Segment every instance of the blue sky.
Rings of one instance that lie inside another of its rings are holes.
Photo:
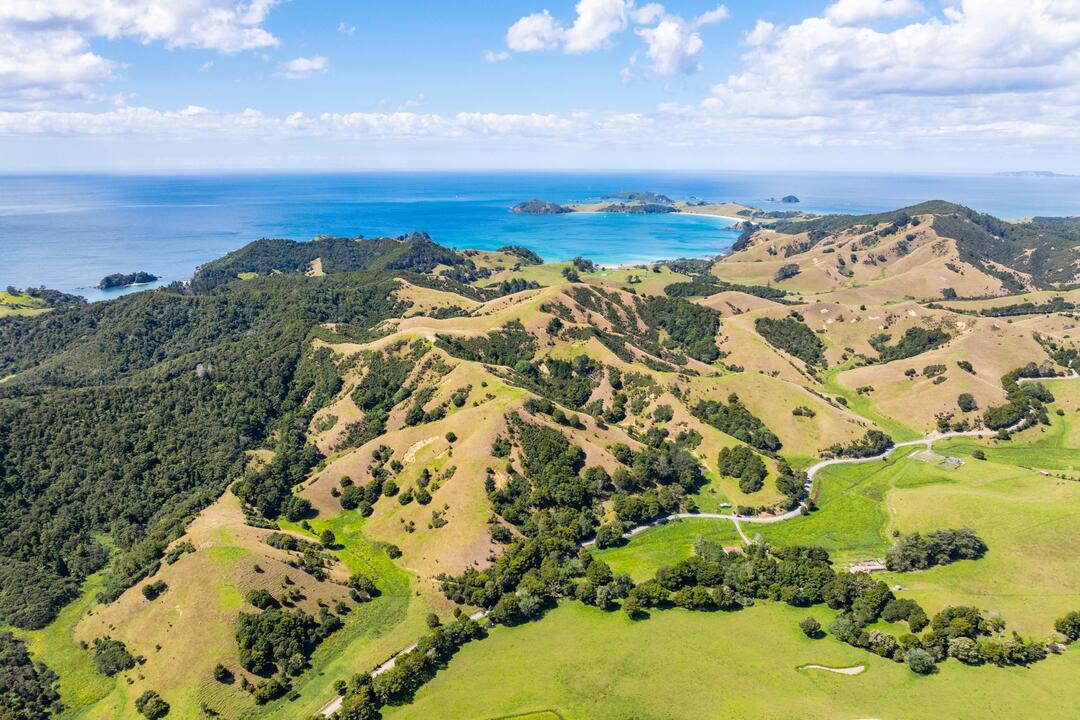
[[[348,169],[378,168],[791,169],[977,172],[1034,168],[1069,172],[1080,156],[1080,5],[1074,0],[733,0],[721,3],[692,0],[571,0],[344,2],[317,0],[12,0],[0,4],[0,171],[49,170]]]

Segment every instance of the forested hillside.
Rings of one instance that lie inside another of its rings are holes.
[[[213,500],[244,467],[244,451],[260,447],[280,419],[299,412],[317,380],[307,355],[311,335],[330,322],[349,337],[364,338],[372,326],[404,309],[389,293],[395,286],[389,275],[347,274],[312,282],[285,276],[235,284],[209,296],[157,291],[55,312],[40,319],[10,318],[0,321],[0,375],[18,374],[0,387],[0,473],[6,489],[0,498],[0,522],[6,531],[0,541],[0,619],[21,627],[41,627],[75,594],[81,580],[104,564],[108,554],[102,538],[118,550],[105,586],[110,597],[153,570],[166,544],[180,533],[193,514]]]

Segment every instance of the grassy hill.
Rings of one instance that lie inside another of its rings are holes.
[[[1073,607],[1075,569],[1078,383],[1031,376],[1067,373],[1078,351],[1074,291],[1049,289],[1070,280],[1073,222],[1039,218],[1017,226],[936,201],[879,216],[774,219],[719,262],[687,260],[618,268],[543,262],[522,248],[453,252],[421,234],[379,239],[260,240],[198,269],[193,282],[90,305],[19,294],[2,296],[0,329],[0,518],[8,532],[0,546],[0,625],[57,674],[66,718],[135,718],[134,699],[149,689],[163,695],[175,717],[261,718],[314,715],[346,685],[347,703],[373,702],[362,676],[427,632],[439,639],[437,664],[412,657],[374,684],[384,717],[434,717],[450,703],[467,717],[614,717],[701,717],[688,689],[702,677],[741,678],[749,689],[721,696],[720,718],[797,707],[801,717],[880,716],[927,692],[957,717],[980,717],[985,707],[1010,707],[1016,716],[1055,713],[1075,695],[1052,690],[1073,667],[1075,651],[1019,668],[967,667],[941,653],[938,674],[924,678],[849,641],[804,638],[796,623],[809,614],[825,625],[859,607],[823,605],[804,577],[740,589],[741,611],[693,612],[662,602],[634,621],[621,611],[662,567],[696,562],[713,546],[742,547],[767,566],[795,546],[820,546],[832,560],[812,572],[836,578],[851,561],[885,556],[901,535],[970,525],[990,548],[985,556],[909,573],[875,574],[933,616],[949,605],[970,605],[1037,643],[1053,636],[1053,621]],[[872,431],[907,441],[947,427],[982,429],[986,410],[1019,402],[1031,424],[990,438],[954,438],[869,463],[830,467],[815,477],[812,510],[799,514],[800,472],[828,453],[846,453]],[[621,541],[622,532],[673,514],[778,515],[788,519],[766,524],[702,517],[671,522]],[[109,676],[95,665],[95,640],[121,641],[134,665]],[[468,640],[477,631],[454,615],[489,611],[490,638]],[[902,637],[909,626],[873,617],[862,630]],[[798,668],[810,663],[867,669],[853,677]],[[527,667],[511,685],[491,680],[496,668]],[[271,658],[260,666],[243,642],[262,642]],[[1032,362],[1022,386],[1008,374]]]

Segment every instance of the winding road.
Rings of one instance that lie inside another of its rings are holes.
[[[862,458],[836,458],[819,461],[806,470],[807,478],[799,505],[789,511],[780,514],[747,516],[731,513],[675,513],[633,528],[622,535],[628,539],[673,520],[695,518],[731,520],[743,541],[748,544],[752,542],[743,529],[742,523],[767,524],[782,522],[800,516],[809,499],[815,476],[829,466],[872,462],[885,459],[900,449],[917,446],[926,446],[928,451],[935,442],[957,437],[983,437],[996,434],[996,431],[984,429],[969,431],[934,433],[918,439],[897,443],[882,453]],[[394,667],[397,657],[416,648],[416,643],[397,653],[371,672],[371,676],[378,676]],[[320,710],[321,715],[329,717],[342,706],[343,697],[338,695]],[[1017,383],[1051,380],[1080,380],[1080,375],[1074,371],[1071,375],[1053,378],[1020,378]],[[478,620],[484,618],[489,612],[480,611],[470,615],[471,619]],[[581,543],[582,548],[595,545],[595,539]],[[1010,431],[1025,422],[1026,418],[1006,430]]]

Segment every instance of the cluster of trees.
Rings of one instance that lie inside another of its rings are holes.
[[[577,544],[596,533],[615,542],[625,525],[637,524],[676,510],[686,496],[700,485],[704,474],[693,456],[666,439],[666,431],[651,434],[647,439],[652,443],[635,452],[625,445],[612,446],[612,452],[622,465],[610,476],[602,467],[584,467],[585,454],[556,429],[527,422],[515,414],[508,417],[508,428],[520,452],[521,472],[508,463],[509,480],[498,488],[489,474],[486,488],[496,514],[517,528],[521,536],[510,541],[502,555],[486,570],[467,569],[460,577],[441,577],[443,592],[452,600],[491,609],[496,621],[518,622],[532,617],[560,597],[574,597],[606,607],[629,590],[627,579],[613,576],[601,564],[592,569],[592,557]],[[603,501],[611,499],[618,522],[597,530]]]
[[[869,430],[862,438],[846,443],[835,443],[822,451],[822,455],[827,458],[836,457],[867,458],[880,455],[894,446],[892,438],[883,432],[876,430]]]
[[[135,707],[137,711],[149,720],[158,720],[168,715],[170,708],[169,704],[155,691],[151,690],[147,690],[138,697],[135,701]]]
[[[1038,314],[1047,314],[1077,310],[1077,304],[1068,301],[1062,296],[1055,296],[1041,304],[1030,301],[1026,302],[981,309],[979,314],[988,317],[1008,317]]]
[[[451,336],[438,336],[437,345],[453,356],[472,361],[511,367],[522,361],[530,361],[537,350],[536,340],[518,320],[512,320],[498,330],[490,332],[485,336],[474,338]]]
[[[742,492],[748,494],[756,492],[762,488],[767,474],[767,469],[763,460],[747,446],[740,445],[730,448],[726,447],[721,450],[718,457],[718,470],[722,475],[739,479],[739,485]]]
[[[107,676],[111,676],[135,666],[136,660],[127,649],[123,642],[109,637],[98,637],[92,643],[91,654],[97,671]]]
[[[1054,402],[1054,395],[1041,383],[1018,383],[1021,378],[1051,377],[1055,374],[1052,367],[1042,368],[1031,362],[1025,366],[1011,371],[1002,377],[1001,381],[1007,397],[1006,404],[987,408],[983,414],[983,423],[990,429],[1004,431],[1024,421],[1025,426],[1039,422],[1049,425],[1049,419],[1045,404]]]
[[[988,548],[984,541],[971,528],[941,529],[924,535],[917,533],[900,537],[896,544],[886,554],[886,565],[890,570],[902,572],[928,568],[937,565],[941,565],[965,559],[978,559],[986,553]]]
[[[233,487],[233,493],[248,505],[258,510],[265,518],[272,519],[282,516],[291,521],[299,521],[311,513],[312,509],[309,501],[294,494],[291,490],[306,478],[307,474],[322,458],[322,454],[314,445],[307,443],[303,433],[295,429],[286,434],[278,445],[276,454],[272,461],[263,467],[248,472]]]
[[[81,296],[66,293],[41,286],[37,288],[29,287],[22,291],[12,286],[7,286],[6,292],[13,296],[26,295],[42,302],[47,306],[54,309],[58,309],[88,304],[86,299]]]
[[[794,317],[774,318],[762,317],[755,321],[755,330],[772,345],[796,357],[813,366],[825,367],[824,345],[818,336],[799,318]]]
[[[236,637],[240,663],[246,670],[268,679],[250,688],[257,702],[265,702],[284,694],[290,686],[289,678],[300,674],[306,666],[308,658],[320,642],[340,627],[342,621],[324,607],[320,607],[318,620],[300,608],[281,609],[274,604],[256,613],[240,612],[236,629]]]
[[[602,364],[586,355],[580,355],[571,360],[566,360],[550,357],[535,363],[520,361],[515,366],[515,371],[525,386],[547,397],[575,409],[580,409],[589,399],[599,382],[602,369]]]
[[[731,610],[752,605],[755,599],[779,600],[797,606],[806,606],[823,602],[826,590],[835,577],[827,552],[820,548],[774,548],[764,544],[755,544],[748,547],[745,553],[725,551],[720,543],[698,539],[693,556],[672,566],[661,566],[653,579],[642,583],[631,590],[624,608],[633,617],[639,617],[643,609],[673,605],[696,610]]]
[[[364,353],[361,358],[365,372],[351,395],[354,402],[364,413],[364,418],[346,426],[345,432],[338,445],[339,449],[357,447],[385,433],[385,424],[390,412],[395,406],[409,398],[414,389],[405,381],[428,349],[424,343],[416,342],[404,354],[400,354],[401,347],[392,347],[383,352]]]
[[[710,308],[688,302],[684,299],[654,296],[638,301],[637,309],[640,315],[650,328],[664,329],[668,336],[669,348],[676,349],[695,359],[707,363],[712,363],[721,356],[716,343],[716,337],[720,327],[720,315]]]
[[[896,637],[879,630],[865,631],[865,624],[845,613],[841,613],[828,629],[838,639],[898,662],[905,662],[912,671],[922,675],[934,672],[936,664],[950,657],[966,664],[1026,665],[1044,659],[1048,653],[1044,642],[1023,639],[1014,632],[1009,639],[1000,635],[1005,625],[1000,619],[984,617],[977,608],[962,606],[946,606],[929,621],[929,628],[921,636],[914,634],[926,626],[926,615],[911,600],[907,618],[911,632]],[[896,617],[897,613],[886,610],[903,601],[890,600],[880,617]]]
[[[884,363],[915,356],[941,346],[948,342],[952,338],[949,333],[941,329],[933,328],[909,327],[895,345],[888,345],[891,335],[885,333],[877,334],[869,339],[869,343],[879,354],[879,361]]]
[[[791,278],[799,274],[801,269],[797,263],[790,263],[782,266],[775,272],[773,280],[777,282],[781,282]]]
[[[777,451],[782,447],[779,438],[741,402],[737,394],[730,393],[727,404],[713,400],[702,400],[693,406],[692,412],[695,417],[725,433],[746,443],[759,450],[772,453]]]
[[[724,281],[709,273],[706,268],[701,274],[693,275],[690,281],[673,283],[665,287],[664,291],[667,296],[685,298],[707,296],[722,292],[740,292],[763,298],[784,302],[787,292],[779,288],[761,285],[745,285]]]
[[[509,245],[498,248],[498,251],[513,255],[520,259],[526,265],[535,265],[542,264],[543,260],[537,253],[523,246],[515,245]]]
[[[62,712],[63,708],[58,690],[58,677],[41,661],[35,661],[30,657],[24,642],[7,631],[0,631],[0,718],[7,720],[45,720]]]
[[[477,621],[467,618],[459,618],[444,625],[436,625],[431,632],[421,637],[414,648],[396,657],[392,667],[374,677],[369,674],[357,674],[347,682],[341,681],[336,689],[343,697],[342,705],[335,715],[338,720],[376,720],[381,717],[380,708],[386,705],[407,703],[419,688],[435,675],[436,671],[447,663],[460,647],[471,641],[486,636],[483,628]]]

